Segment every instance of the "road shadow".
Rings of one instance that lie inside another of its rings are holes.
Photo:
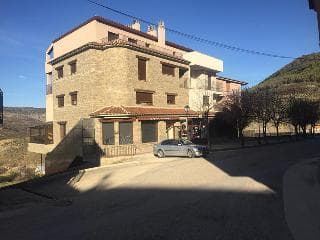
[[[295,143],[287,143],[278,145],[214,153],[205,159],[212,164],[231,176],[242,176],[251,178],[273,190],[258,189],[250,191],[224,187],[223,183],[205,188],[200,185],[178,188],[174,185],[146,187],[147,183],[140,185],[135,184],[129,181],[124,185],[112,186],[112,173],[104,174],[97,183],[85,190],[76,187],[82,179],[81,171],[75,171],[61,175],[53,176],[46,181],[38,181],[26,183],[15,188],[17,192],[13,193],[11,187],[0,191],[0,226],[1,236],[5,239],[137,239],[261,239],[293,239],[285,220],[282,196],[282,178],[287,168],[303,159],[318,156],[319,140],[310,140],[305,142]],[[22,205],[4,206],[3,203],[11,201],[24,201],[24,197],[28,199],[27,204]],[[176,169],[168,166],[166,174],[175,174]],[[193,159],[197,161],[202,159]]]
[[[98,185],[95,188],[84,192],[77,192],[74,188],[69,188],[65,195],[58,194],[49,199],[45,198],[42,202],[38,202],[34,205],[11,211],[0,212],[1,224],[0,228],[2,239],[135,239],[247,239],[292,239],[282,213],[282,207],[276,195],[268,193],[256,193],[221,190],[147,188],[122,188],[103,190]],[[42,193],[45,197],[49,193]]]

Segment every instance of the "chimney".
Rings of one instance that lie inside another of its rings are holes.
[[[133,20],[133,23],[131,24],[131,28],[136,30],[140,31],[140,22],[137,20]]]
[[[157,37],[157,33],[156,29],[154,25],[148,25],[147,32],[147,34],[149,34],[155,37]]]
[[[165,46],[165,26],[163,21],[160,21],[158,24],[158,43],[161,45]]]

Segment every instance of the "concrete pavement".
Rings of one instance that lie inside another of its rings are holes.
[[[305,158],[318,157],[319,141],[314,140],[255,148],[217,152],[204,159],[172,158],[160,159],[149,157],[142,163],[125,164],[89,171],[80,177],[76,174],[65,176],[43,184],[34,184],[25,188],[34,192],[34,201],[28,191],[25,196],[30,197],[28,205],[11,204],[11,207],[0,208],[0,226],[1,236],[6,239],[149,239],[288,239],[293,239],[285,220],[282,193],[282,178],[287,169]],[[7,192],[0,191],[0,207],[4,198],[12,194],[8,188]],[[18,189],[18,195],[24,196],[24,189]]]
[[[313,158],[299,163],[288,169],[284,177],[284,201],[286,218],[290,228],[296,240],[302,240],[306,239],[311,240],[320,240],[320,185],[318,176],[319,158]]]

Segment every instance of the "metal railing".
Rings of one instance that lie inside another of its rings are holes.
[[[110,157],[127,156],[132,156],[136,154],[136,149],[137,149],[135,145],[131,144],[129,145],[125,145],[113,146],[109,146],[104,149],[104,154],[102,154],[106,157]]]
[[[109,40],[108,37],[102,38],[101,41],[103,43],[114,44],[124,42],[127,44],[153,50],[158,52],[163,53],[167,55],[172,56],[183,59],[183,55],[181,52],[177,52],[168,48],[165,48],[160,46],[156,44],[151,43],[140,39],[135,39],[134,36],[130,36],[122,34],[117,33],[118,37],[118,39],[115,39]]]
[[[30,133],[29,137],[30,137],[29,141],[30,143],[47,144],[52,144],[53,142],[53,125],[52,123],[48,123],[50,124],[46,124],[32,127],[29,128],[29,133]]]

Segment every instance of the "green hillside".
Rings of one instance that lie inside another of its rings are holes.
[[[320,99],[320,53],[312,53],[314,54],[304,55],[288,64],[273,74],[257,85],[257,87],[267,86],[271,87],[275,89],[282,94],[285,95],[295,94],[301,97],[315,98]]]

